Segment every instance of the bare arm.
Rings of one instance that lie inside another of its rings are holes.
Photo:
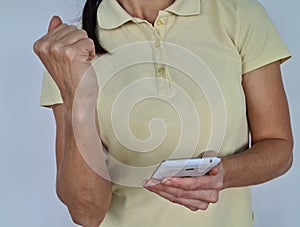
[[[279,176],[286,172],[291,166],[293,157],[292,153],[293,145],[293,141],[290,123],[289,111],[287,101],[282,82],[279,62],[273,63],[248,73],[243,76],[243,87],[246,95],[247,111],[252,140],[252,146],[247,152],[223,158],[224,174],[224,188],[251,185],[262,183]]]
[[[57,181],[56,183],[58,196],[61,200],[68,208],[74,222],[81,225],[89,227],[97,226],[98,227],[108,211],[111,199],[111,186],[110,182],[106,180],[93,171],[86,161],[83,158],[81,152],[76,144],[81,138],[77,137],[75,141],[73,130],[72,121],[70,117],[70,114],[63,105],[56,105],[52,107],[56,122],[56,147],[57,169]],[[81,122],[82,126],[91,124],[89,123]],[[98,165],[105,165],[104,159],[103,162]],[[90,137],[93,138],[94,134]],[[87,131],[82,128],[83,131]]]
[[[96,108],[96,102],[99,90],[94,70],[88,70],[91,69],[91,61],[95,55],[95,50],[93,41],[88,38],[86,32],[80,30],[75,27],[64,24],[58,17],[54,17],[50,23],[48,33],[34,44],[34,49],[56,83],[61,93],[64,104],[56,105],[52,106],[56,122],[57,133],[56,138],[57,178],[56,186],[58,195],[61,200],[68,208],[74,222],[85,227],[98,227],[105,216],[109,208],[111,199],[111,184],[108,179],[109,179],[104,158],[102,151],[102,145],[97,132],[97,121],[95,120]],[[76,99],[76,94],[80,89],[80,94]],[[80,81],[83,81],[82,86],[80,86]]]
[[[218,202],[220,190],[227,188],[253,185],[268,181],[285,173],[292,166],[292,156],[293,140],[291,130],[288,106],[281,78],[280,66],[279,62],[275,62],[243,75],[243,85],[246,97],[247,110],[252,139],[253,146],[245,152],[235,155],[222,158],[221,164],[216,167],[207,175],[199,177],[183,178],[170,177],[160,182],[152,180],[145,182],[144,187],[173,202],[183,205],[192,210],[203,210],[207,209],[210,203]]]

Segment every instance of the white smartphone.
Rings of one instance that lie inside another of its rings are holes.
[[[202,158],[180,159],[171,159],[163,161],[156,170],[153,174],[151,178],[155,179],[162,180],[167,177],[173,177],[171,176],[182,177],[187,177],[200,176],[204,175],[217,165],[220,163],[221,159],[217,157],[206,157]]]

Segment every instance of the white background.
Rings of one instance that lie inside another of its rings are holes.
[[[59,201],[55,194],[54,126],[53,116],[49,110],[39,107],[39,97],[41,85],[43,68],[37,57],[33,54],[32,45],[35,40],[45,33],[50,17],[54,14],[61,15],[65,21],[70,22],[80,15],[83,0],[61,0],[41,1],[35,0],[21,1],[12,0],[0,2],[0,41],[1,45],[0,60],[0,140],[1,147],[0,170],[0,226],[11,227],[69,227],[73,226],[66,209]],[[299,91],[300,79],[299,75],[300,44],[300,15],[298,11],[300,4],[298,0],[281,1],[277,0],[260,0],[269,13],[280,33],[292,52],[294,58],[283,65],[284,80],[290,105],[295,142],[295,159],[293,168],[284,176],[270,182],[253,188],[253,200],[255,212],[256,227],[265,227],[300,226],[299,210],[300,196],[300,171],[299,138],[300,134],[299,127]]]

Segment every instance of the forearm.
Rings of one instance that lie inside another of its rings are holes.
[[[292,139],[267,139],[259,141],[255,144],[248,150],[242,153],[222,158],[222,160],[224,171],[224,184],[223,189],[227,188],[254,185],[266,182],[283,174],[291,167],[293,157],[292,152],[293,144]]]
[[[63,105],[53,105],[52,108],[55,116],[57,133],[56,140],[57,178],[57,193],[59,197],[67,206],[73,219],[76,223],[86,227],[95,227],[99,225],[104,217],[110,204],[111,194],[111,185],[109,181],[103,154],[101,153],[102,145],[96,130],[95,114],[96,102],[99,90],[96,75],[92,68],[91,62],[96,55],[94,41],[88,37],[88,34],[83,30],[71,25],[64,24],[60,18],[56,16],[52,18],[48,28],[48,33],[34,43],[34,49],[57,86],[63,101]],[[74,106],[79,108],[74,111]],[[77,94],[76,102],[73,102]]]
[[[101,142],[95,129],[95,111],[93,106],[88,106],[80,107],[75,110],[72,105],[68,107],[67,104],[64,109],[64,138],[64,151],[62,159],[60,163],[57,179],[57,192],[62,201],[66,204],[74,221],[78,224],[89,227],[99,226],[109,208],[111,197],[111,185],[108,179],[108,175],[104,158],[102,152]]]

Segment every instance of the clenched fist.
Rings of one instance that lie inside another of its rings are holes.
[[[64,102],[72,102],[74,98],[76,90],[80,81],[84,78],[84,82],[80,84],[81,90],[80,94],[82,99],[86,101],[89,99],[95,99],[98,93],[98,87],[96,77],[94,72],[91,68],[91,61],[95,56],[95,49],[93,41],[90,39],[85,31],[77,28],[76,26],[64,24],[58,16],[54,16],[50,22],[47,34],[34,43],[34,50],[56,83],[61,93]]]

